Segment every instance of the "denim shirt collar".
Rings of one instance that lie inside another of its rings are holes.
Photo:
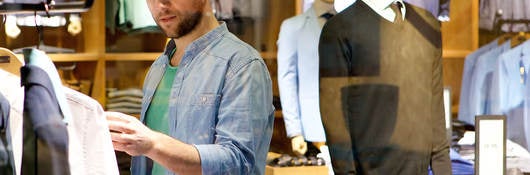
[[[181,64],[183,64],[187,63],[191,59],[197,56],[201,51],[205,49],[214,41],[220,38],[224,35],[229,32],[225,22],[220,22],[220,25],[211,31],[202,36],[195,40],[186,47],[185,53],[182,59]],[[168,57],[172,54],[171,53],[176,47],[174,40],[170,40],[170,41],[166,46],[166,48],[164,52],[164,56],[166,56],[169,60],[170,58]]]

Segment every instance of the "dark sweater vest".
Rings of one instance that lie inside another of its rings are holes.
[[[386,175],[401,174],[427,174],[429,165],[431,165],[435,174],[451,174],[450,163],[443,108],[441,46],[440,24],[429,12],[406,3],[405,20],[399,24],[390,22],[384,19],[363,2],[359,0],[326,23],[322,32],[319,45],[320,65],[320,107],[335,174],[382,174]]]

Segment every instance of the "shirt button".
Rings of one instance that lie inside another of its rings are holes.
[[[201,100],[202,102],[206,102],[207,98],[206,97],[202,97]]]

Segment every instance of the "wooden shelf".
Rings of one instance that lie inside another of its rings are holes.
[[[261,57],[266,60],[269,59],[276,59],[277,57],[277,52],[260,52]]]
[[[73,54],[46,54],[55,62],[72,62],[91,61],[96,61],[98,60],[98,56],[97,54],[81,53],[77,53]]]
[[[138,52],[140,53],[109,53],[105,54],[105,60],[108,61],[152,61],[156,60],[161,53],[154,52],[152,53]]]
[[[469,54],[473,52],[474,51],[468,50],[443,50],[442,57],[445,59],[463,59]]]
[[[73,53],[71,54],[47,54],[52,60],[54,62],[77,62],[92,61],[96,61],[99,59],[98,58],[97,54],[79,53]],[[24,56],[21,54],[16,54],[17,57],[21,58],[22,61]]]

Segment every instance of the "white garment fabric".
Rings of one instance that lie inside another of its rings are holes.
[[[406,9],[404,5],[403,0],[363,0],[367,5],[382,17],[387,20],[393,23],[396,16],[396,15],[392,9],[390,7],[391,4],[395,2],[399,2],[402,4],[401,11],[403,20],[405,19]]]
[[[119,174],[116,158],[110,137],[110,133],[104,112],[98,102],[87,96],[81,93],[65,87],[64,86],[63,90],[68,105],[74,115],[67,127],[69,138],[69,159],[71,174],[80,175],[114,175]],[[0,91],[11,104],[10,117],[10,126],[13,142],[13,151],[17,175],[20,175],[21,170],[22,148],[22,132],[23,100],[24,90],[20,85],[20,77],[17,76],[0,69],[0,79],[3,83],[0,87]]]
[[[364,2],[373,10],[382,17],[387,20],[393,23],[396,16],[396,15],[392,9],[390,7],[391,4],[395,2],[399,2],[402,4],[401,11],[403,20],[405,19],[406,9],[403,0],[361,0]],[[335,10],[339,13],[357,1],[355,0],[337,0],[334,2]]]
[[[355,0],[335,0],[334,3],[335,10],[339,13],[357,1]]]
[[[303,12],[304,12],[310,8],[311,8],[312,4],[313,4],[314,0],[303,0]]]

